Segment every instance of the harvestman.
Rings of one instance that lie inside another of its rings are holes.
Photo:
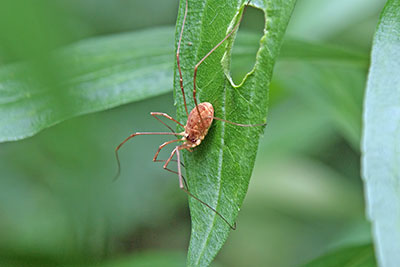
[[[220,217],[235,231],[237,223],[231,224],[217,211],[212,207],[191,193],[188,188],[185,178],[182,176],[180,155],[180,150],[186,150],[190,152],[201,143],[207,134],[210,127],[214,119],[238,126],[244,127],[265,126],[265,123],[252,125],[235,123],[214,116],[214,109],[211,103],[205,102],[198,104],[196,97],[196,84],[197,70],[200,64],[208,57],[237,30],[242,20],[244,11],[239,20],[232,30],[212,49],[194,66],[193,87],[193,98],[195,106],[189,114],[187,107],[183,84],[183,80],[179,57],[182,37],[187,15],[188,7],[188,0],[186,0],[186,6],[176,54],[177,64],[180,79],[179,80],[183,98],[185,110],[188,118],[185,126],[164,112],[151,112],[151,115],[171,130],[171,132],[137,132],[132,134],[116,147],[115,152],[118,165],[118,171],[116,177],[120,175],[120,163],[118,155],[118,151],[124,143],[135,136],[144,135],[167,135],[182,136],[182,138],[174,140],[168,141],[160,145],[153,159],[154,162],[165,162],[163,168],[178,175],[180,188],[190,196],[198,201],[213,211]],[[167,160],[158,160],[159,153],[165,146],[175,142],[182,142],[184,143],[175,147]],[[170,127],[156,116],[162,116],[176,123],[184,128],[184,132],[177,133]],[[168,168],[169,163],[173,160],[175,153],[177,158],[177,172]],[[250,2],[248,0],[246,7]]]

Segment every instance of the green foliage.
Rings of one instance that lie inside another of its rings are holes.
[[[281,84],[288,88],[292,89],[294,94],[301,98],[317,111],[323,113],[356,150],[359,150],[359,146],[361,131],[361,116],[363,89],[365,82],[365,68],[366,64],[359,64],[358,58],[353,61],[348,57],[348,61],[337,64],[341,61],[340,57],[336,60],[329,62],[329,56],[327,56],[324,61],[320,62],[316,61],[291,62],[288,64],[283,63],[278,67],[283,70],[278,73],[277,77]],[[292,79],[286,79],[288,75]]]
[[[0,206],[4,219],[0,221],[1,249],[0,261],[4,258],[36,263],[40,267],[46,262],[69,263],[92,262],[106,251],[111,254],[115,249],[108,239],[121,239],[124,234],[144,226],[155,228],[158,221],[168,221],[174,217],[176,209],[181,206],[182,195],[174,193],[176,189],[175,176],[165,172],[155,163],[151,161],[156,145],[162,142],[162,138],[151,138],[129,144],[121,153],[123,167],[120,179],[112,184],[112,178],[115,173],[115,159],[113,153],[115,146],[133,130],[157,129],[158,123],[147,114],[156,107],[168,112],[173,109],[164,96],[131,105],[127,105],[104,114],[96,113],[59,124],[31,138],[16,142],[2,143],[0,167],[2,171],[0,182]],[[115,132],[116,127],[121,131]]]
[[[185,267],[185,258],[183,254],[170,251],[170,252],[153,251],[149,251],[144,253],[138,253],[129,257],[116,259],[100,265],[97,264],[93,266],[100,267],[152,267],[156,266],[171,267]]]
[[[48,79],[41,79],[33,68],[38,65],[25,63],[11,64],[0,67],[0,142],[17,140],[31,136],[42,130],[66,119],[80,115],[108,109],[120,105],[156,96],[171,90],[173,62],[173,27],[163,27],[134,32],[87,39],[73,44],[54,52],[49,62],[51,68],[58,66],[63,75],[57,79],[54,89],[47,85]],[[325,63],[331,59],[337,62],[343,61],[351,64],[365,66],[366,59],[364,54],[351,51],[335,46],[329,46],[291,39],[285,42],[282,48],[280,60],[316,60]],[[243,32],[235,42],[233,69],[234,74],[243,62],[250,61],[252,56],[248,51],[257,50],[258,36],[252,32]]]
[[[374,255],[374,250],[372,245],[364,245],[362,246],[352,247],[348,248],[340,249],[334,252],[330,253],[315,260],[303,266],[305,267],[334,267],[338,266],[347,267],[373,267],[377,266]]]
[[[67,47],[47,58],[40,58],[29,64],[13,64],[0,68],[0,142],[22,139],[30,136],[65,119],[80,115],[103,110],[162,94],[170,90],[172,81],[171,73],[173,57],[172,53],[172,32],[170,28],[158,28],[149,30],[90,39],[75,43]],[[57,73],[54,78],[46,71],[43,76],[38,73],[38,67],[43,63],[50,69],[57,69]]]
[[[163,171],[161,165],[151,161],[156,149],[167,138],[160,136],[134,138],[121,149],[122,176],[114,183],[110,183],[116,167],[113,152],[116,145],[133,131],[164,131],[163,126],[148,115],[149,111],[164,111],[175,117],[172,96],[171,92],[174,69],[174,29],[178,0],[98,0],[94,1],[36,0],[35,4],[9,0],[0,2],[0,142],[0,266],[79,266],[184,265],[190,229],[186,195],[178,189],[176,175]],[[382,1],[305,0],[298,2],[288,29],[289,38],[284,42],[270,83],[270,73],[274,60],[269,60],[265,78],[269,84],[271,96],[268,111],[268,126],[260,143],[248,193],[238,219],[238,230],[230,232],[229,241],[214,261],[225,266],[297,266],[333,248],[348,248],[329,258],[329,263],[342,265],[342,257],[360,251],[366,252],[365,257],[372,259],[372,248],[351,248],[355,244],[372,243],[370,226],[364,218],[363,194],[359,170],[362,95],[369,61],[368,52]],[[227,117],[237,122],[256,123],[266,118],[259,110],[249,116],[240,109],[249,105],[236,94],[249,87],[245,94],[265,92],[267,87],[255,88],[251,84],[258,72],[254,70],[242,85],[233,88],[226,77],[230,75],[238,85],[254,64],[263,31],[264,11],[248,8],[232,50],[232,38],[199,68],[200,100],[211,100],[220,115],[223,106]],[[195,6],[205,3],[204,8],[189,12],[190,18],[202,17],[185,30],[184,57],[185,87],[191,108],[193,67],[197,60],[221,39],[237,18],[238,0],[227,4],[226,13],[217,1],[193,1]],[[244,142],[247,131],[257,137],[256,129],[244,129],[216,121],[203,145],[185,157],[206,157],[213,147],[221,148],[218,138],[224,128],[224,145],[234,144],[224,159],[225,182],[235,178],[240,164],[226,164],[240,149],[248,151],[256,142]],[[380,218],[386,219],[398,201],[394,198],[390,205],[373,211],[378,253],[390,253],[396,242],[379,238]],[[381,41],[392,35],[382,31],[378,35],[381,46],[373,62],[392,62],[396,59],[383,53],[392,47]],[[285,19],[273,5],[269,5],[267,35],[276,33],[273,29]],[[389,68],[373,68],[377,94],[389,80],[380,79],[399,67]],[[202,263],[210,261],[224,241],[210,239]],[[205,162],[194,162],[194,174],[214,172],[212,158]],[[214,215],[203,207],[191,202],[198,229],[199,213],[206,220]],[[374,112],[366,112],[369,117],[388,107],[383,101],[374,101]],[[375,158],[368,165],[370,170],[381,171],[382,162]],[[236,181],[219,185],[222,192],[235,190]],[[375,184],[383,179],[370,179],[368,192],[377,192]],[[382,16],[380,28],[387,29],[393,22]],[[375,152],[384,140],[374,133]],[[270,45],[282,36],[273,36],[262,40]],[[399,99],[389,94],[366,99]],[[227,90],[226,102],[221,103],[220,90]],[[226,212],[230,202],[217,206],[222,213]],[[251,158],[239,159],[250,163],[241,169],[252,169]],[[371,120],[369,131],[383,124]],[[160,158],[167,158],[171,150],[165,148]],[[385,122],[397,112],[386,111]],[[236,201],[244,192],[236,196],[222,199]],[[368,198],[376,208],[379,198]],[[227,227],[216,217],[216,227]],[[263,0],[251,0],[254,5],[265,4]],[[390,187],[380,194],[390,197]],[[228,234],[223,228],[220,236],[224,237]],[[191,38],[196,35],[204,36],[200,40]],[[181,99],[176,99],[178,106],[182,108]],[[192,185],[198,180],[190,176]],[[389,1],[390,6],[399,2]],[[3,142],[28,138],[15,142]]]
[[[268,90],[275,61],[278,55],[286,27],[294,7],[295,1],[276,1],[254,1],[250,4],[262,9],[265,14],[265,35],[261,38],[254,68],[238,86],[232,83],[229,71],[231,50],[235,38],[230,38],[199,67],[197,81],[198,91],[197,95],[200,102],[209,102],[213,104],[216,117],[243,124],[256,124],[265,122],[268,102]],[[246,194],[257,151],[258,143],[263,127],[240,127],[215,121],[205,141],[192,153],[184,153],[187,178],[190,192],[218,210],[229,222],[234,223]],[[186,97],[190,111],[193,107],[192,86],[194,65],[216,45],[233,28],[243,10],[243,4],[239,10],[237,6],[245,1],[205,2],[189,1],[189,10],[182,41],[181,60]],[[223,245],[231,229],[221,218],[194,199],[189,199],[192,222],[192,228],[188,259],[188,266],[205,266],[209,264]],[[179,120],[184,122],[187,118],[179,84],[179,76],[176,67],[175,74],[175,93]],[[177,24],[176,41],[179,37],[185,6],[185,1],[181,1],[180,13]],[[213,27],[209,27],[211,20]]]
[[[397,266],[400,261],[400,216],[399,212],[400,198],[399,188],[400,178],[399,161],[400,141],[400,77],[399,73],[400,67],[400,0],[389,0],[381,14],[374,40],[371,57],[371,63],[366,91],[364,110],[364,122],[362,147],[363,155],[363,173],[366,189],[366,198],[368,209],[368,214],[373,224],[373,229],[376,245],[377,257],[381,266]]]

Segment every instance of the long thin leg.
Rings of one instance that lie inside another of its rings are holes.
[[[186,99],[184,91],[183,82],[183,78],[181,69],[180,64],[180,59],[179,57],[181,44],[182,38],[183,33],[187,15],[188,7],[188,0],[186,0],[186,4],[184,16],[181,30],[178,44],[177,48],[177,52],[176,54],[178,71],[179,71],[180,80],[179,80],[184,103],[185,109],[187,116],[189,116],[188,110],[187,108]]]
[[[156,162],[158,157],[159,153],[163,147],[164,148],[167,145],[175,142],[182,141],[184,140],[181,139],[178,139],[174,140],[168,141],[159,146],[159,147],[153,159],[154,162]]]
[[[171,130],[171,132],[175,133],[175,132],[170,126],[165,123],[160,119],[156,116],[162,116],[178,124],[183,127],[185,127],[185,126],[167,114],[166,113],[158,112],[151,112],[150,114],[156,119],[164,125]]]
[[[233,122],[223,119],[217,117],[213,117],[213,119],[225,122],[231,124],[238,126],[245,127],[249,127],[266,126],[267,124],[268,123],[254,124],[241,124]]]
[[[153,162],[165,162],[168,160],[164,159],[157,159],[157,160]],[[184,165],[182,161],[181,163],[182,167],[185,168],[185,163]],[[178,162],[176,159],[171,159],[171,161]]]
[[[172,152],[171,157],[176,151],[177,157],[178,164],[177,162],[178,168],[179,184],[181,189],[185,192],[191,197],[195,199],[210,209],[214,212],[233,230],[237,229],[236,228],[236,222],[232,225],[217,211],[209,205],[192,194],[189,190],[184,187],[184,182],[186,185],[186,181],[183,178],[181,171],[180,161],[180,157],[179,150],[181,149],[185,149],[185,147],[184,146],[180,146],[175,148],[173,154]]]
[[[164,169],[166,169],[169,163],[172,159],[177,150],[179,146],[176,146],[171,153],[169,158],[168,158],[163,166]],[[177,161],[180,163],[180,160]]]
[[[204,125],[203,119],[201,116],[200,110],[199,110],[197,101],[196,96],[196,84],[197,72],[198,68],[204,61],[207,57],[208,57],[220,46],[236,31],[240,24],[242,20],[244,12],[246,7],[250,2],[250,0],[246,3],[246,4],[241,16],[239,20],[234,27],[218,44],[213,48],[196,64],[194,69],[193,86],[193,98],[195,103],[196,109],[200,117],[203,127]]]
[[[121,170],[120,162],[118,154],[118,150],[130,139],[136,136],[143,135],[167,135],[182,136],[183,134],[184,133],[179,133],[161,132],[137,132],[132,134],[128,137],[116,147],[115,152],[117,163],[118,168],[115,176],[114,179],[115,180],[119,177]]]
[[[169,162],[174,160],[172,158],[177,151],[179,155],[179,148],[183,146],[184,148],[184,145],[180,145],[182,146],[176,146],[172,152],[171,153],[170,157],[166,160],[164,165],[163,166],[164,169],[174,173],[178,174],[180,185],[180,187],[183,186],[182,179],[187,189],[188,187],[188,185],[184,177],[182,176],[181,171],[181,165],[183,165],[180,160],[180,157],[177,158],[178,166],[178,172],[172,170],[168,168],[168,164],[171,163]]]
[[[186,180],[182,174],[183,181],[185,185],[185,186],[187,189],[188,191],[189,189],[188,185],[186,181]],[[180,174],[176,171],[174,171],[168,168],[166,168],[164,169],[175,174],[179,175]]]
[[[157,159],[157,160],[153,162],[165,162],[168,160],[162,160]],[[183,162],[181,162],[181,166],[185,168],[185,166]],[[174,159],[170,159],[172,160],[171,161],[176,162],[178,161]]]
[[[163,168],[166,170],[170,172],[174,173],[178,175],[179,173],[168,168]],[[186,188],[189,190],[186,180],[182,175]],[[154,162],[165,162],[168,160],[157,160]],[[185,166],[181,161],[180,164],[182,167],[186,167]],[[178,162],[177,161],[177,160],[171,159],[170,161]]]

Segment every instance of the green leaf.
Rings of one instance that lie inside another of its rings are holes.
[[[303,266],[305,267],[335,267],[339,266],[344,267],[373,267],[377,266],[372,245],[364,245],[360,246],[345,248],[323,256]]]
[[[0,142],[17,140],[31,136],[42,130],[66,119],[85,114],[103,110],[127,103],[137,101],[164,93],[172,89],[173,49],[173,28],[168,26],[163,28],[154,28],[137,32],[93,38],[81,41],[55,52],[50,63],[59,67],[62,66],[63,76],[57,78],[57,82],[63,85],[63,96],[70,105],[63,113],[59,112],[59,105],[55,102],[43,100],[54,98],[54,93],[49,86],[39,82],[33,69],[27,64],[14,64],[0,67]],[[325,61],[348,62],[354,65],[363,64],[368,60],[364,55],[338,47],[295,40],[290,39],[284,43],[280,59],[287,60]],[[257,50],[258,40],[258,35],[250,32],[243,32],[237,38],[233,52],[232,73],[244,62],[250,60],[252,54],[247,52]]]
[[[359,65],[356,60],[352,62],[357,64],[348,64],[347,63],[338,64],[339,60],[329,62],[325,61],[301,62],[290,62],[286,64],[278,64],[275,78],[283,85],[296,95],[297,98],[307,103],[309,108],[313,108],[315,112],[323,114],[340,133],[347,139],[354,149],[358,151],[361,137],[361,118],[363,93],[365,84],[365,72],[364,65]]]
[[[370,68],[366,91],[364,107],[364,121],[362,151],[363,174],[366,190],[366,199],[369,217],[372,222],[377,258],[381,266],[398,266],[400,259],[400,151],[400,77],[399,73],[400,67],[400,0],[389,0],[382,11],[373,43]]]
[[[150,30],[90,39],[79,42],[69,46],[56,53],[46,63],[49,69],[57,69],[57,75],[50,83],[48,77],[52,74],[47,71],[40,75],[36,72],[37,62],[29,64],[15,64],[0,68],[0,142],[16,140],[28,137],[63,120],[80,115],[103,110],[164,93],[171,90],[173,61],[173,33],[171,28],[160,28]]]
[[[365,66],[367,65],[369,58],[367,54],[344,47],[336,45],[313,42],[291,38],[286,38],[282,45],[278,60],[291,60],[314,61],[324,61],[322,62],[333,61],[339,63],[347,63],[352,65]],[[251,31],[242,31],[236,38],[232,57],[239,59],[236,63],[240,63],[241,60],[247,60],[254,50],[258,49],[259,35]],[[236,68],[233,65],[232,68]],[[235,62],[231,63],[235,64]]]
[[[352,50],[347,48],[335,45],[327,44],[322,44],[314,42],[305,41],[289,38],[283,44],[281,53],[278,59],[300,59],[304,60],[313,61],[318,60],[319,61],[323,60],[324,62],[328,61],[332,61],[346,63],[350,63],[356,65],[365,66],[368,62],[368,56],[364,53],[357,51]]]
[[[257,53],[255,67],[245,78],[240,85],[231,84],[229,72],[231,50],[234,38],[229,39],[199,67],[197,80],[198,86],[198,99],[202,102],[211,102],[215,110],[215,116],[238,123],[253,124],[265,122],[267,113],[268,89],[274,64],[280,49],[284,33],[296,1],[266,0],[264,1],[252,1],[251,5],[263,10],[265,14],[265,34],[259,41],[260,48]],[[256,155],[259,138],[262,133],[262,127],[240,127],[215,120],[204,142],[191,153],[184,151],[184,157],[189,188],[192,193],[219,211],[229,222],[234,223],[246,194]],[[190,109],[194,107],[192,94],[194,65],[216,45],[233,27],[241,13],[244,1],[226,1],[190,1],[188,15],[182,40],[181,61],[186,98]],[[208,266],[227,238],[230,228],[221,218],[194,199],[190,199],[190,206],[192,221],[192,228],[188,259],[188,266]],[[180,121],[185,123],[187,118],[179,85],[179,76],[175,68],[175,92],[178,117]],[[185,1],[181,1],[176,34],[177,41],[182,23],[185,5]]]

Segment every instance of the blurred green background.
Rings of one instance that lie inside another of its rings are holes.
[[[160,111],[175,115],[172,91],[167,94],[109,110],[68,120],[25,140],[0,144],[0,266],[74,266],[78,265],[117,266],[184,266],[186,252],[190,236],[190,221],[186,195],[179,190],[177,177],[162,170],[161,164],[152,163],[152,158],[163,137],[139,137],[121,150],[122,176],[114,183],[110,183],[116,169],[114,147],[133,131],[164,131],[164,127],[148,114],[152,111]],[[360,177],[360,154],[361,110],[368,63],[327,57],[314,59],[278,60],[271,88],[271,103],[268,124],[260,144],[257,160],[248,193],[237,221],[238,229],[232,233],[215,261],[215,266],[297,266],[338,247],[370,243],[370,226],[365,220],[362,185]],[[0,5],[0,65],[41,58],[52,50],[85,38],[174,24],[177,13],[178,0],[164,0],[131,1],[123,0],[67,0],[47,1],[2,1]],[[382,1],[299,0],[287,32],[287,38],[327,44],[367,57],[380,10],[383,5]],[[255,31],[261,35],[263,13],[249,7],[240,31]],[[251,68],[252,63],[233,58],[233,73],[237,82]],[[44,60],[40,62],[38,74],[57,79],[58,70],[50,69]],[[61,108],[69,103],[60,101]],[[162,156],[168,156],[168,148]]]

